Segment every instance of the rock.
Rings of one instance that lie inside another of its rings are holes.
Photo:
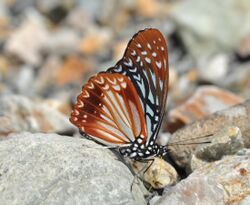
[[[250,32],[249,34],[242,38],[239,45],[238,50],[239,55],[244,58],[245,57],[249,56],[250,54]]]
[[[107,48],[108,44],[110,44],[112,39],[112,34],[110,30],[106,29],[102,29],[92,28],[88,33],[82,40],[79,47],[81,53],[88,55],[96,55],[101,51],[103,51],[104,55],[106,53],[108,49]]]
[[[122,58],[124,54],[128,43],[128,39],[124,40],[115,44],[114,46],[113,53],[113,58],[115,62],[117,62]]]
[[[62,59],[57,56],[52,55],[45,61],[43,65],[40,69],[37,76],[33,86],[36,94],[48,97],[69,101],[72,96],[77,94],[84,82],[88,79],[89,75],[92,71],[92,69],[96,66],[94,61],[84,59],[78,55],[69,55]],[[72,89],[76,87],[76,90]]]
[[[241,63],[237,63],[233,65],[232,68],[226,77],[226,78],[219,82],[216,83],[223,87],[227,87],[228,89],[237,91],[241,96],[245,97],[245,99],[249,99],[250,97],[250,63],[246,63],[242,64]]]
[[[12,14],[17,15],[19,15],[23,13],[27,12],[28,9],[34,7],[36,2],[36,0],[25,0],[21,1],[14,1],[6,2],[6,4],[9,8],[9,10],[10,10]]]
[[[196,170],[190,175],[185,179],[172,188],[167,188],[164,195],[154,205],[173,204],[191,205],[196,204],[228,204],[233,205],[246,203],[249,199],[250,179],[250,154],[242,156],[227,156],[220,160],[215,162],[212,162]]]
[[[52,10],[57,7],[70,8],[72,7],[73,3],[72,1],[66,0],[45,0],[41,1],[37,1],[36,3],[37,5],[37,8],[43,12],[47,12]]]
[[[19,73],[16,74],[16,78],[14,79],[13,80],[14,87],[19,94],[22,94],[28,96],[32,96],[34,93],[34,89],[33,85],[32,88],[30,85],[34,84],[35,74],[34,70],[31,66],[27,65],[20,67]]]
[[[36,77],[36,81],[34,83],[34,88],[36,92],[37,93],[41,95],[48,94],[47,92],[51,92],[49,91],[55,82],[55,77],[60,71],[61,66],[62,68],[62,63],[61,59],[58,56],[54,55],[49,56],[43,65],[39,70],[39,71]]]
[[[51,132],[64,133],[73,132],[74,128],[68,120],[68,116],[64,115],[57,110],[49,107],[47,104],[43,104],[42,100],[30,101],[32,100],[22,96],[14,95],[2,95],[0,98],[0,125],[1,123],[0,132],[0,136],[5,136],[10,133],[25,131],[36,132]]]
[[[224,192],[224,196],[225,204],[238,204],[242,201],[249,196],[250,185],[249,180],[250,182],[250,155],[247,154],[242,156],[226,156],[221,160],[214,162],[210,163],[207,165],[196,170],[190,177],[201,177],[205,176],[215,180],[215,181],[223,186]]]
[[[90,63],[87,62],[76,56],[68,56],[63,63],[63,64],[56,74],[55,79],[55,85],[60,86],[62,86],[66,84],[81,84],[83,79],[83,77],[86,73],[90,71]]]
[[[26,63],[37,66],[41,63],[42,57],[40,52],[41,52],[49,38],[50,38],[42,17],[36,12],[32,10],[32,11],[27,12],[27,19],[22,23],[20,27],[15,30],[11,35],[9,39],[7,40],[5,48],[6,52],[17,57]]]
[[[250,196],[249,196],[245,198],[238,204],[241,205],[246,205],[250,204]]]
[[[0,43],[2,44],[3,41],[6,40],[6,39],[9,35],[11,29],[9,23],[10,25],[10,18],[9,11],[7,7],[3,1],[1,1],[0,4]]]
[[[191,159],[190,166],[192,171],[202,166],[207,163],[214,161],[219,160],[224,156],[229,155],[233,155],[237,153],[240,150],[244,148],[244,144],[241,133],[238,127],[227,127],[214,134],[214,135],[211,139],[211,143],[198,145],[195,150],[191,157]]]
[[[151,0],[145,1],[141,0],[137,0],[137,11],[139,15],[150,18],[156,17],[159,12],[160,5],[158,1]]]
[[[116,159],[112,153],[107,149],[88,140],[67,137],[54,134],[38,134],[22,133],[20,134],[12,135],[0,142],[0,176],[1,180],[0,189],[0,200],[2,204],[93,204],[113,205],[124,204],[146,204],[138,186],[134,184],[137,192],[131,193],[130,188],[133,176],[125,165]]]
[[[91,21],[89,20],[91,20],[88,14],[88,12],[86,12],[86,8],[80,7],[75,7],[77,8],[73,8],[70,12],[69,10],[69,14],[66,19],[66,23],[72,28],[77,31],[80,32],[84,33],[88,28]],[[81,21],[78,20],[81,19]]]
[[[75,53],[77,52],[81,39],[77,32],[71,29],[69,29],[63,28],[65,29],[60,29],[50,34],[50,38],[48,40],[46,44],[46,46],[43,50],[48,53],[52,53],[55,55],[65,55]]]
[[[158,18],[168,15],[171,8],[170,4],[167,3],[163,1],[147,0],[148,1],[140,0],[136,0],[136,7],[135,7],[137,15],[144,18]]]
[[[200,86],[194,94],[187,100],[185,102],[171,110],[170,110],[167,121],[165,130],[172,133],[183,126],[191,123],[199,119],[201,119],[215,112],[220,110],[225,109],[233,105],[243,102],[243,98],[221,88],[213,86]]]
[[[221,0],[219,4],[216,0],[207,1],[191,0],[189,1],[180,1],[171,12],[171,16],[177,25],[177,31],[181,36],[188,50],[197,60],[203,57],[207,57],[219,53],[230,52],[237,49],[240,42],[243,37],[249,35],[250,30],[250,26],[248,23],[250,20],[250,9],[248,0]]]
[[[214,181],[214,180],[205,176],[203,177],[188,177],[187,179],[183,180],[164,194],[154,205],[176,205],[176,204],[180,205],[209,204],[224,205],[224,199],[222,186]]]
[[[167,186],[171,186],[176,184],[178,179],[178,175],[175,169],[168,163],[164,160],[159,158],[154,158],[154,162],[150,161],[147,163],[137,162],[135,161],[131,162],[132,167],[135,173],[139,174],[140,177],[152,187],[155,189],[161,189]]]
[[[246,148],[250,148],[250,129],[249,125],[250,117],[250,100],[246,100],[244,103],[236,105],[227,109],[217,112],[209,116],[202,120],[197,121],[178,130],[173,134],[169,142],[170,146],[169,145],[170,155],[179,166],[187,168],[190,160],[191,153],[193,153],[196,148],[201,142],[206,141],[211,139],[203,137],[211,134],[212,136],[220,130],[226,127],[232,126],[236,126],[240,129],[244,143]]]
[[[213,57],[209,58],[208,62],[206,58],[204,61],[206,62],[200,62],[203,60],[200,60],[198,67],[199,75],[199,79],[202,80],[215,83],[224,79],[225,79],[229,69],[229,56],[224,54],[218,54]]]

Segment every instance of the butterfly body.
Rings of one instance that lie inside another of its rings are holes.
[[[145,159],[156,156],[163,156],[166,152],[166,148],[157,144],[156,140],[162,121],[164,113],[168,87],[168,68],[167,47],[163,36],[157,29],[147,29],[137,33],[130,41],[123,57],[115,66],[90,78],[88,82],[82,87],[82,92],[78,97],[71,116],[70,121],[86,134],[92,139],[100,143],[117,147],[122,155],[137,160]]]
[[[142,138],[138,137],[134,143],[128,147],[122,147],[118,149],[122,156],[127,157],[128,157],[137,161],[148,159],[158,156],[164,156],[167,152],[167,150],[165,146],[157,145],[159,144],[152,143],[147,146],[146,145],[141,143],[142,142]]]

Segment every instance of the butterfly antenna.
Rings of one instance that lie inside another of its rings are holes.
[[[179,141],[167,144],[167,146],[182,145],[187,145],[202,144],[211,143],[210,139],[209,141],[197,142],[189,142],[187,141],[191,141],[199,139],[207,138],[213,136],[213,134],[208,134],[208,135],[197,137],[183,140],[179,140]],[[183,142],[185,143],[182,143]]]

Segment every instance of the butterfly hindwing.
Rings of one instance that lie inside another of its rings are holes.
[[[117,73],[112,74],[110,73],[100,73],[89,79],[88,83],[83,87],[82,92],[78,97],[71,116],[70,121],[78,127],[82,132],[86,133],[95,140],[107,145],[123,145],[130,144],[134,141],[136,137],[141,136],[146,141],[147,134],[146,131],[146,125],[143,112],[137,92],[128,77]]]

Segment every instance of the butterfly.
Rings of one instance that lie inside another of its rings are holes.
[[[156,156],[161,156],[165,155],[167,151],[166,147],[156,143],[157,136],[163,119],[168,90],[168,80],[169,76],[168,65],[168,56],[166,42],[160,31],[156,29],[151,28],[142,30],[135,34],[129,42],[122,59],[117,62],[115,66],[110,68],[106,72],[101,72],[91,77],[88,81],[82,88],[81,94],[77,97],[77,101],[73,108],[70,119],[71,123],[78,127],[80,131],[85,134],[90,138],[104,145],[117,147],[122,156],[137,160],[149,159]]]

